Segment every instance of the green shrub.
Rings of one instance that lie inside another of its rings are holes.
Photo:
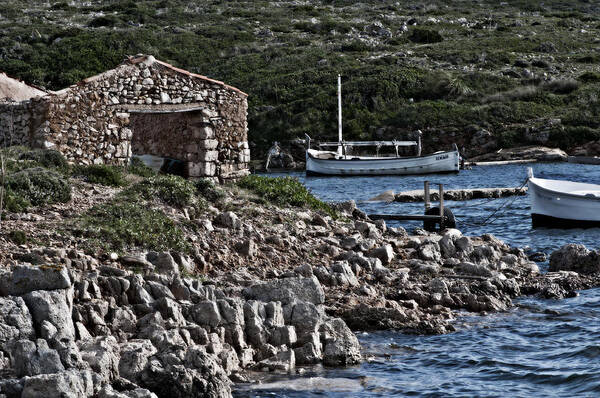
[[[69,10],[73,8],[66,2],[58,2],[53,4],[52,5],[50,8],[52,10]]]
[[[254,175],[250,175],[242,178],[238,183],[240,187],[248,189],[259,195],[268,202],[274,203],[283,206],[309,207],[311,209],[324,211],[336,219],[338,214],[326,203],[318,199],[302,184],[296,178],[288,177],[265,177]]]
[[[104,16],[100,16],[94,19],[89,22],[88,26],[93,27],[112,27],[116,25],[120,22],[120,20],[117,16],[111,15],[108,15]]]
[[[584,55],[586,56],[582,56],[576,59],[576,62],[583,63],[591,64],[598,63],[599,59],[599,57],[595,55]]]
[[[344,52],[361,52],[369,50],[369,46],[365,43],[362,41],[358,40],[354,40],[349,42],[348,42],[341,45],[341,51]]]
[[[80,165],[74,167],[72,174],[76,177],[82,177],[86,181],[93,184],[98,184],[108,186],[118,187],[126,185],[127,183],[124,177],[124,172],[123,167],[107,165]]]
[[[61,175],[53,171],[41,168],[30,168],[8,175],[5,182],[6,188],[6,208],[10,211],[16,212],[24,210],[30,206],[38,206],[57,202],[66,203],[71,199],[71,187],[68,181]]]
[[[151,250],[163,251],[170,250],[175,250],[183,252],[189,252],[190,248],[181,229],[161,211],[148,208],[145,204],[128,201],[113,201],[105,204],[94,206],[79,218],[76,225],[82,235],[90,240],[86,244],[91,247],[101,247],[107,250],[119,251],[136,247]]]
[[[22,245],[26,243],[27,243],[28,239],[26,234],[24,231],[20,230],[13,230],[8,233],[8,238],[16,244],[18,245]]]
[[[435,43],[443,41],[443,37],[437,31],[429,29],[419,28],[414,28],[408,38],[413,42],[417,43],[428,44]]]
[[[578,79],[579,80],[585,83],[593,83],[600,82],[600,73],[592,71],[587,71],[579,76]]]
[[[69,165],[65,158],[59,152],[52,150],[32,149],[22,146],[11,146],[0,150],[4,158],[5,164],[5,169],[8,174],[31,168],[38,167],[50,168],[61,173],[67,173],[69,169]]]
[[[59,152],[55,150],[39,149],[35,149],[22,153],[19,157],[20,160],[30,160],[34,161],[39,165],[48,168],[54,168],[59,170],[64,171],[68,170],[69,165],[65,157]]]
[[[197,179],[194,183],[198,193],[209,201],[214,203],[223,198],[225,194],[222,189],[216,187],[214,183],[210,180],[206,179]]]
[[[146,179],[132,186],[121,194],[128,197],[134,197],[138,195],[147,200],[159,199],[163,202],[171,206],[180,208],[189,207],[199,208],[204,207],[203,200],[196,195],[197,189],[193,182],[182,177],[173,175],[158,175]]]
[[[143,177],[153,177],[157,173],[150,167],[143,163],[141,159],[137,157],[132,157],[129,165],[127,169],[129,173],[137,175]]]
[[[568,94],[578,89],[580,84],[574,79],[569,78],[567,79],[556,79],[549,82],[544,85],[544,88],[554,93],[559,94]]]

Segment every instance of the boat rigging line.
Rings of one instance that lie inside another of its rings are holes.
[[[520,196],[514,196],[511,198],[507,197],[505,201],[497,208],[491,212],[489,216],[482,221],[484,222],[478,223],[474,223],[464,222],[464,224],[471,226],[484,226],[492,223],[500,217],[504,212],[498,214],[498,212],[504,208],[509,204],[512,205],[516,200]],[[523,182],[517,189],[519,191],[524,188],[529,180],[528,176]],[[464,216],[459,216],[455,215],[456,218],[460,218]],[[489,203],[493,198],[485,203]],[[477,205],[481,207],[481,204]],[[471,207],[470,205],[465,207]]]

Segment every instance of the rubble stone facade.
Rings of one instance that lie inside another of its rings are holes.
[[[239,177],[247,174],[250,155],[247,139],[247,95],[239,90],[214,80],[182,70],[148,56],[131,57],[114,69],[84,80],[76,85],[46,96],[19,103],[0,103],[0,145],[20,144],[59,150],[71,162],[81,164],[126,164],[132,155],[152,155],[184,161],[188,177],[217,177],[222,180]]]
[[[27,100],[26,102],[4,102],[0,103],[0,147],[4,147],[16,145],[28,145],[30,138],[30,130],[31,108],[30,104]]]

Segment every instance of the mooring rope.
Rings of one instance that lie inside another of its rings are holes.
[[[492,218],[502,209],[508,204],[512,205],[520,195],[516,195],[512,198],[507,197],[505,201],[497,208],[493,211],[490,214],[483,222],[479,223],[472,223],[464,222],[464,224],[471,226],[482,226],[493,223],[496,219],[497,220],[502,213],[499,214],[498,217]],[[522,184],[517,188],[517,192],[518,191],[522,190],[527,183],[530,178],[526,178]],[[483,204],[490,203],[491,200],[489,200]],[[481,207],[481,204],[477,205]],[[471,207],[470,205],[465,207]]]

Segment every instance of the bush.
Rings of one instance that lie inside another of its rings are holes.
[[[16,212],[25,210],[30,206],[37,206],[59,202],[64,203],[68,202],[71,198],[71,187],[68,181],[61,175],[53,171],[41,168],[31,168],[7,175],[5,183],[6,187],[6,208],[10,211]]]
[[[119,251],[135,247],[150,250],[164,251],[169,250],[175,250],[183,252],[189,252],[190,248],[181,229],[161,211],[147,208],[144,204],[132,202],[114,201],[106,204],[98,205],[91,208],[78,220],[77,225],[84,237],[91,238],[87,245],[94,247],[101,247],[107,250]]]
[[[40,166],[48,168],[53,168],[58,169],[62,171],[68,171],[69,165],[65,157],[59,152],[55,150],[39,149],[35,149],[22,153],[19,157],[20,160],[31,160],[36,162]]]
[[[592,71],[589,71],[582,74],[577,79],[585,83],[593,83],[600,82],[600,73]]]
[[[318,199],[302,184],[296,178],[288,177],[265,177],[254,175],[250,175],[242,178],[238,183],[239,186],[250,190],[261,196],[264,200],[284,206],[308,207],[315,210],[321,210],[335,218],[339,215],[326,203]]]
[[[107,165],[87,165],[85,166],[75,166],[73,169],[73,176],[82,177],[86,181],[93,184],[98,184],[108,186],[118,187],[126,185],[127,183],[124,177],[123,167]]]
[[[544,88],[556,94],[568,94],[578,89],[579,83],[575,80],[570,78],[568,79],[559,79],[553,80],[545,84]]]
[[[94,19],[89,22],[88,26],[93,27],[111,27],[116,25],[120,22],[119,18],[113,15],[107,15],[105,16],[101,16]]]
[[[171,175],[160,175],[148,178],[132,186],[122,193],[124,196],[133,197],[138,195],[147,200],[159,199],[163,202],[171,206],[180,208],[189,207],[199,208],[204,207],[204,203],[200,198],[196,196],[197,189],[193,182],[185,179],[183,177]]]
[[[536,59],[531,62],[532,66],[542,68],[549,68],[550,66],[550,64],[546,61],[542,59]]]
[[[576,59],[576,62],[582,63],[586,63],[591,64],[598,63],[599,59],[598,56],[594,55],[584,55],[586,56],[582,56]]]
[[[141,159],[137,157],[132,157],[130,163],[128,167],[128,172],[142,177],[153,177],[157,173],[150,167],[143,163]]]
[[[18,245],[22,245],[28,242],[27,236],[25,232],[21,230],[13,230],[8,233],[8,238],[16,244]]]
[[[367,51],[369,50],[369,46],[365,43],[362,41],[358,40],[354,40],[349,42],[342,44],[341,49],[342,52],[362,52]]]
[[[213,203],[221,199],[225,196],[224,192],[219,188],[215,186],[213,182],[207,179],[199,179],[194,182],[197,192],[209,201]]]
[[[408,38],[413,42],[417,43],[428,44],[435,43],[443,41],[443,37],[437,31],[428,29],[420,28],[414,28]]]
[[[58,2],[51,5],[50,10],[70,10],[72,7],[66,2]]]

